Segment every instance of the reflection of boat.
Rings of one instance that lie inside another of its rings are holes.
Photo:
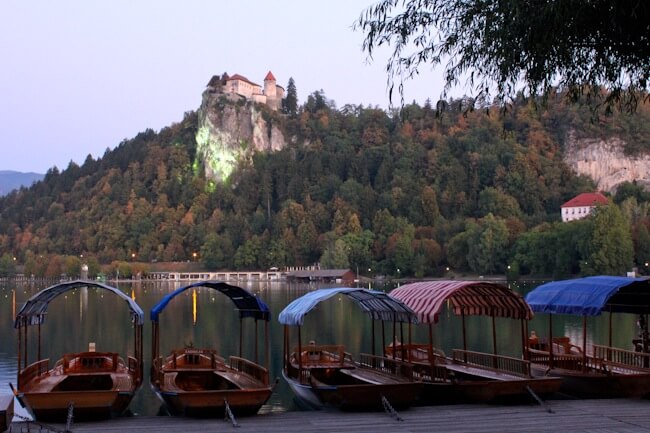
[[[255,414],[271,395],[273,388],[269,383],[268,369],[258,364],[258,346],[255,340],[255,363],[242,357],[243,328],[241,320],[245,318],[255,319],[255,337],[257,337],[257,320],[265,321],[265,353],[267,365],[269,345],[268,324],[270,313],[267,305],[258,298],[244,289],[221,282],[213,281],[202,281],[178,289],[166,296],[151,309],[152,331],[152,359],[151,382],[153,389],[162,400],[171,413],[192,416],[223,416],[228,407],[236,415]],[[159,316],[167,305],[173,298],[189,289],[195,289],[201,287],[213,289],[227,296],[235,305],[239,312],[240,322],[239,356],[230,356],[227,363],[213,348],[187,348],[175,349],[164,359],[160,354],[160,340],[166,338],[160,333]]]
[[[118,289],[96,282],[79,280],[54,285],[39,292],[30,298],[20,310],[15,321],[15,326],[18,330],[19,349],[18,354],[18,379],[16,394],[20,403],[25,405],[37,420],[65,421],[71,408],[74,419],[87,419],[91,420],[119,415],[126,410],[142,380],[142,330],[144,315],[140,307],[130,298]],[[115,352],[94,352],[94,343],[90,343],[88,352],[64,354],[51,369],[48,359],[41,359],[41,325],[45,320],[49,302],[60,295],[79,288],[97,288],[113,293],[127,302],[134,325],[134,357],[129,356],[127,363]],[[28,332],[31,325],[38,325],[38,344],[37,361],[28,366]]]
[[[537,338],[529,343],[529,357],[535,374],[562,377],[562,391],[568,394],[586,398],[640,397],[650,394],[650,355],[648,351],[648,338],[647,327],[643,326],[641,339],[633,342],[641,343],[638,351],[612,347],[612,313],[627,313],[641,315],[641,322],[647,323],[647,317],[650,310],[650,281],[645,279],[613,276],[594,276],[546,283],[529,292],[526,299],[535,313],[549,313],[549,325],[548,338]],[[563,336],[553,337],[552,318],[554,314],[567,314],[583,316],[582,346],[572,344],[569,338]],[[609,342],[605,345],[593,344],[588,349],[586,328],[587,316],[596,316],[605,311],[609,313]]]
[[[415,312],[420,322],[429,324],[429,344],[412,344],[409,336],[409,342],[387,347],[388,353],[415,364],[415,374],[425,382],[422,399],[431,403],[482,402],[498,399],[518,400],[532,393],[536,396],[549,395],[559,390],[560,380],[553,378],[534,378],[531,374],[529,361],[520,358],[498,355],[495,318],[501,317],[521,320],[521,345],[526,335],[525,323],[534,315],[521,296],[501,284],[489,282],[455,281],[429,281],[406,284],[390,292],[390,296],[401,301]],[[463,349],[454,349],[452,357],[448,357],[433,345],[432,325],[438,322],[439,314],[446,304],[458,315],[462,316],[462,327]],[[484,315],[492,317],[493,354],[467,350],[465,319],[466,315]]]
[[[361,354],[359,361],[355,361],[342,345],[316,345],[314,341],[305,346],[301,342],[301,327],[305,315],[321,302],[336,295],[343,295],[349,298],[374,319],[382,320],[382,330],[384,321],[392,321],[394,331],[396,322],[411,322],[416,320],[412,312],[402,304],[383,293],[364,289],[341,288],[315,290],[306,294],[290,303],[279,315],[279,322],[285,325],[284,334],[284,364],[283,375],[300,401],[313,408],[319,408],[325,405],[354,410],[363,409],[376,409],[386,407],[404,408],[413,404],[421,388],[421,384],[413,380],[412,368],[410,364],[380,356],[375,356],[375,335],[374,320],[372,340],[373,354]],[[298,326],[298,345],[290,352],[290,338],[288,325]]]

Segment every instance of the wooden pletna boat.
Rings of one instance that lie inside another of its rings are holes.
[[[546,337],[536,334],[529,342],[528,352],[534,375],[562,377],[561,392],[583,398],[643,397],[650,395],[650,360],[647,321],[650,310],[650,281],[646,279],[614,276],[594,276],[582,278],[550,282],[539,286],[527,294],[526,299],[535,313],[548,313],[548,333]],[[642,326],[640,338],[630,342],[630,346],[635,346],[634,350],[612,347],[612,320],[614,315],[623,313],[639,315],[639,322]],[[554,314],[578,315],[583,317],[583,332],[581,344],[575,344],[563,335],[553,336],[553,319]],[[606,311],[609,316],[609,339],[607,344],[587,344],[587,317],[599,315]]]
[[[560,389],[560,380],[553,378],[537,378],[532,375],[530,362],[522,357],[516,357],[499,355],[497,349],[497,336],[495,319],[499,317],[521,320],[521,341],[513,343],[521,347],[521,353],[525,355],[526,322],[533,317],[533,313],[522,297],[504,285],[495,282],[477,281],[440,280],[419,282],[403,285],[390,292],[390,296],[401,301],[415,312],[420,323],[428,325],[429,342],[413,344],[410,327],[407,342],[402,338],[402,342],[387,348],[388,355],[413,363],[415,375],[425,383],[421,399],[422,403],[453,403],[503,401],[518,401],[536,399],[551,395]],[[456,315],[462,316],[462,333],[463,349],[453,349],[451,356],[447,355],[433,344],[433,325],[439,321],[440,312],[448,305]],[[471,315],[481,315],[492,317],[492,338],[493,354],[468,350],[465,317]]]
[[[284,325],[284,361],[283,376],[294,392],[300,404],[313,409],[319,409],[326,406],[339,408],[343,410],[374,410],[383,408],[390,411],[411,406],[416,400],[422,385],[413,378],[412,366],[407,363],[375,354],[375,320],[380,320],[382,324],[382,341],[384,337],[384,322],[389,321],[393,323],[393,332],[397,322],[416,322],[415,314],[400,302],[389,297],[385,293],[366,289],[348,288],[330,288],[312,291],[291,302],[279,315],[279,321]],[[350,299],[372,318],[372,354],[361,353],[358,360],[353,359],[352,354],[348,353],[343,345],[336,344],[330,345],[316,344],[312,341],[304,345],[301,340],[301,328],[305,315],[320,303],[338,294]],[[297,326],[297,345],[290,350],[290,326]]]
[[[18,332],[18,364],[17,387],[14,392],[20,404],[24,406],[37,421],[66,421],[71,416],[76,420],[91,420],[104,419],[121,415],[125,412],[135,393],[141,384],[143,372],[142,357],[142,331],[144,319],[143,311],[133,299],[116,288],[92,281],[76,280],[59,284],[46,288],[28,299],[17,314],[14,325]],[[129,308],[134,330],[134,355],[128,356],[126,362],[117,352],[105,351],[95,351],[95,343],[90,342],[88,351],[65,354],[51,367],[49,358],[41,358],[41,326],[45,320],[49,303],[57,297],[71,291],[85,288],[93,288],[112,293],[125,301]],[[28,336],[33,325],[37,328],[37,360],[28,366],[29,352]]]
[[[164,297],[160,302],[151,309],[152,333],[152,356],[151,385],[155,392],[161,399],[171,414],[201,417],[223,416],[230,411],[234,415],[248,415],[255,414],[273,393],[273,386],[270,382],[268,368],[259,364],[258,339],[258,321],[264,321],[265,356],[267,367],[269,362],[269,340],[268,323],[270,319],[269,307],[260,299],[253,294],[242,288],[217,281],[201,281],[178,289]],[[239,313],[240,322],[239,345],[239,356],[230,356],[227,361],[213,348],[200,348],[188,347],[173,349],[168,357],[163,357],[160,353],[160,340],[166,338],[160,329],[159,316],[172,299],[188,290],[194,290],[200,288],[212,289],[228,297],[234,304]],[[252,319],[255,323],[255,361],[242,358],[243,343],[243,319]]]

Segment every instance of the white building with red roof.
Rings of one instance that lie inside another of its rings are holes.
[[[600,192],[594,193],[582,193],[561,205],[562,222],[566,222],[584,218],[588,216],[595,207],[609,204],[608,199]]]
[[[226,73],[220,80],[216,76],[208,83],[208,87],[215,87],[217,81],[221,81],[221,92],[228,95],[238,95],[252,101],[265,104],[276,110],[280,107],[282,98],[284,97],[284,88],[278,85],[274,76],[270,70],[264,78],[264,85],[262,86],[253,82],[244,76],[239,74],[235,74],[229,77]]]

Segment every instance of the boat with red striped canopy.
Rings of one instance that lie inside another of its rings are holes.
[[[414,364],[416,373],[425,383],[422,399],[434,403],[481,402],[504,399],[517,401],[523,396],[531,396],[538,400],[559,390],[560,382],[557,378],[537,378],[532,375],[530,362],[524,358],[527,323],[533,316],[533,312],[521,296],[498,282],[478,281],[440,280],[419,282],[404,285],[389,292],[390,296],[401,301],[414,311],[420,323],[427,324],[429,339],[427,343],[413,344],[409,329],[409,341],[387,348],[389,354]],[[451,357],[447,355],[433,344],[433,325],[438,323],[442,312],[448,309],[462,318],[462,349],[453,349]],[[491,318],[493,352],[489,353],[467,350],[467,332],[465,320],[466,316],[487,316]],[[521,321],[521,339],[518,343],[521,347],[521,357],[499,355],[497,348],[496,318],[507,318]]]

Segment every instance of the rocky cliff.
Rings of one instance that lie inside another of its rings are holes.
[[[255,151],[273,151],[281,149],[287,144],[283,134],[277,125],[278,114],[270,112],[250,101],[226,96],[222,94],[206,90],[203,94],[202,104],[198,111],[198,131],[196,136],[197,148],[197,158],[205,168],[205,174],[207,178],[222,181],[226,180],[239,162],[249,159]]]
[[[629,157],[623,154],[624,143],[620,138],[600,139],[577,139],[572,131],[567,138],[565,153],[565,162],[578,173],[591,177],[597,184],[598,190],[614,192],[618,185],[626,181],[631,182],[636,180],[638,184],[650,189],[650,156],[646,155],[635,157]]]

